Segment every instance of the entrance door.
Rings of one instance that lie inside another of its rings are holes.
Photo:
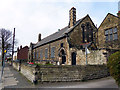
[[[62,48],[61,52],[62,54],[62,64],[65,64],[66,60],[65,52]]]
[[[76,53],[74,51],[72,54],[72,65],[76,65]]]
[[[62,64],[65,64],[66,60],[66,57],[64,56],[62,56]]]

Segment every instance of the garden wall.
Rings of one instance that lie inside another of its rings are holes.
[[[35,65],[21,64],[21,69],[20,69],[21,71],[20,72],[29,80],[34,83],[39,82],[50,82],[65,81],[80,81],[94,79],[100,78],[104,77],[109,76],[109,73],[107,68],[106,65],[79,65],[74,66],[70,65],[64,66],[59,65],[61,66],[55,65],[45,65],[37,66]],[[16,68],[15,66],[14,68]]]

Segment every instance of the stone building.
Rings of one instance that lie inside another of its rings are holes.
[[[108,53],[109,51],[108,56],[112,53],[116,52],[116,51],[120,50],[120,10],[117,14],[117,16],[114,15],[110,13],[107,14],[105,18],[101,24],[98,29],[98,47],[101,49],[107,50]]]
[[[28,53],[29,49],[28,46],[22,47],[21,45],[20,48],[17,49],[17,59],[20,60],[26,60],[27,62],[28,58]]]
[[[90,64],[101,64],[106,63],[105,58],[103,54],[103,51],[99,51],[97,48],[97,44],[96,46],[98,40],[97,35],[97,31],[98,31],[96,27],[91,19],[89,15],[87,15],[84,17],[76,21],[76,8],[72,7],[69,12],[69,24],[65,27],[60,30],[60,29],[56,32],[49,36],[45,38],[41,39],[41,34],[38,35],[38,42],[35,44],[30,43],[29,54],[29,60],[32,61],[36,60],[41,61],[41,60],[45,61],[45,60],[61,62],[59,63],[63,65],[65,64],[68,65],[84,65],[86,64],[85,47],[88,47],[91,53],[88,55],[88,59],[87,63]]]

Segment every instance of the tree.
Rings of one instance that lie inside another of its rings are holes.
[[[5,52],[3,51],[7,50],[10,50],[12,47],[12,32],[9,30],[7,30],[3,28],[1,29],[0,30],[0,45],[2,52],[2,67],[3,65],[4,58]]]
[[[118,85],[120,86],[120,51],[114,53],[109,57],[108,62],[107,64],[110,70],[110,72],[111,76],[115,79]]]

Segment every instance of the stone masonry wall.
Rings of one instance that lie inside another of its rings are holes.
[[[89,50],[90,52],[91,53],[87,54],[87,63],[91,65],[98,65],[96,64],[100,65],[108,63],[107,62],[106,55],[102,53],[105,53],[107,51],[105,50]],[[79,50],[78,49],[76,59],[77,65],[86,65],[86,58],[85,51]]]
[[[74,66],[68,65],[70,66],[40,66],[37,71],[37,76],[38,76],[37,78],[38,82],[49,81],[56,81],[54,82],[59,81],[78,81],[87,80],[99,78],[105,77],[109,75],[107,67],[104,65],[88,65],[86,66],[82,65],[84,66],[76,65],[78,66]]]
[[[23,64],[22,62],[20,69],[21,67],[20,71],[21,70],[20,72],[29,80],[34,83],[37,82],[51,82],[55,81],[53,82],[62,81],[78,81],[87,80],[99,78],[105,77],[109,75],[108,69],[107,69],[106,65],[78,65],[74,66],[70,65],[65,66],[61,65],[57,66],[59,65],[43,65],[39,66],[33,65]],[[16,68],[15,66],[14,68]]]
[[[26,64],[21,64],[21,71],[20,72],[29,80],[33,83],[34,83],[36,79],[35,74],[35,66],[33,66]]]

